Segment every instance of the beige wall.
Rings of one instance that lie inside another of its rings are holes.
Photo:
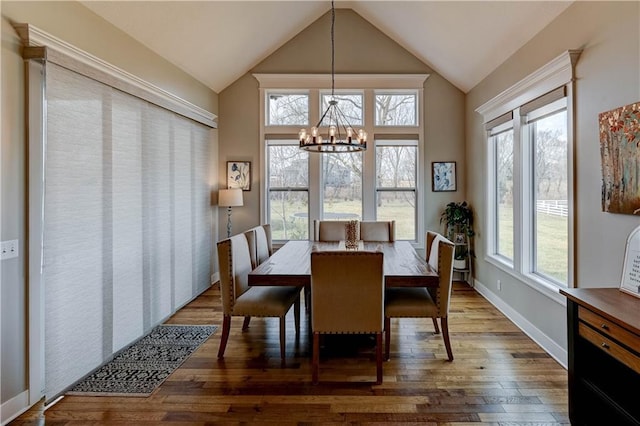
[[[477,159],[468,163],[468,196],[478,210],[476,248],[477,258],[476,279],[490,291],[495,298],[515,311],[566,351],[566,308],[484,261],[485,251],[484,224],[486,204],[485,199],[486,153],[482,117],[475,109],[568,49],[584,49],[576,68],[576,129],[575,138],[576,154],[576,286],[581,287],[619,287],[626,238],[632,229],[640,224],[639,217],[601,212],[601,171],[599,147],[598,113],[640,100],[640,2],[575,2],[566,11],[483,81],[468,93],[466,111],[467,140],[466,145],[467,158]],[[498,293],[496,282],[499,278],[502,282],[502,290]]]
[[[218,113],[218,95],[205,86],[138,43],[76,2],[15,2],[1,1],[0,8],[2,14],[1,85],[1,126],[2,131],[1,172],[1,223],[0,236],[2,240],[19,239],[20,257],[2,262],[0,299],[1,325],[0,346],[1,352],[0,403],[4,404],[27,390],[27,340],[26,336],[27,318],[26,261],[28,254],[26,250],[26,152],[24,106],[24,69],[19,40],[11,25],[12,22],[32,24],[49,33],[188,101],[213,113]],[[217,131],[211,131],[213,166],[217,165]],[[2,412],[3,418],[11,413]]]
[[[464,94],[459,90],[352,10],[338,9],[336,13],[335,30],[335,73],[392,73],[425,73],[430,74],[424,85],[425,104],[423,109],[425,148],[424,152],[425,180],[422,184],[425,203],[425,224],[427,229],[439,229],[439,214],[446,203],[453,200],[463,200],[465,192],[464,128],[462,120],[451,120],[451,117],[462,117],[464,113]],[[226,161],[233,160],[251,161],[253,175],[252,190],[244,193],[245,206],[233,209],[233,233],[258,225],[260,221],[260,196],[259,185],[262,178],[260,167],[259,112],[259,100],[258,83],[251,73],[331,73],[330,28],[330,13],[324,15],[231,85],[220,93],[220,125],[219,129],[220,157],[220,169],[219,182],[222,187],[226,185]],[[431,193],[430,165],[432,161],[458,161],[458,190],[454,193]],[[220,215],[219,233],[223,236],[226,228],[226,216]]]

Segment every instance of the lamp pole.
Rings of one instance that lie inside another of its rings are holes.
[[[232,227],[231,216],[232,212],[232,208],[233,207],[229,206],[227,208],[227,214],[228,218],[227,223],[227,236],[228,238],[231,237]]]

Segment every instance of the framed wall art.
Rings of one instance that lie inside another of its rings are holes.
[[[602,172],[602,210],[606,212],[640,215],[640,101],[599,114],[599,129]]]
[[[457,190],[456,177],[456,162],[432,162],[432,192],[440,192],[455,191]]]
[[[227,188],[231,189],[234,188],[239,188],[245,191],[251,191],[251,162],[243,161],[227,161]]]

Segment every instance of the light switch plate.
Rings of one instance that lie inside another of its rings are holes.
[[[18,240],[8,240],[0,242],[0,260],[4,260],[13,258],[18,257],[19,251]]]

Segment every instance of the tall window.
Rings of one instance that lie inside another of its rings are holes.
[[[532,255],[532,271],[562,283],[567,284],[568,258],[568,205],[567,126],[566,98],[562,98],[525,115],[525,129],[530,139],[531,165],[531,190],[533,208],[532,233],[533,250]]]
[[[269,223],[271,224],[272,238],[276,240],[295,240],[308,239],[309,192],[308,169],[308,152],[300,150],[296,141],[269,140],[267,144],[268,168],[269,183],[268,187]]]
[[[331,81],[327,76],[255,74],[260,86],[264,121],[260,125],[265,148],[262,222],[271,224],[274,243],[295,239],[308,239],[313,220],[396,220],[396,238],[413,242],[417,247],[422,241],[423,230],[420,221],[422,205],[418,192],[423,177],[421,153],[423,126],[419,118],[422,89],[426,75],[389,76],[379,75],[336,75],[334,97],[351,126],[364,129],[369,136],[368,149],[362,152],[346,153],[311,153],[299,149],[297,138],[299,130],[320,123],[320,127],[326,126],[320,119],[331,99]]]
[[[487,254],[485,260],[554,298],[557,294],[557,287],[571,286],[573,279],[573,174],[572,95],[574,88],[574,69],[581,51],[567,51],[534,73],[503,92],[477,109],[485,118],[487,134],[487,189],[490,202],[487,206]]]
[[[507,122],[490,129],[490,147],[494,160],[495,185],[493,189],[495,191],[494,206],[496,214],[494,218],[495,224],[494,248],[493,253],[502,256],[509,262],[513,262],[514,250],[513,242],[514,236],[514,178],[513,174],[514,158],[514,152],[513,148],[514,138],[513,122]]]
[[[396,238],[412,240],[416,234],[417,216],[416,202],[417,198],[416,189],[418,140],[397,140],[395,141],[376,141],[376,215],[378,220],[396,220]]]
[[[321,154],[323,191],[322,196],[322,217],[326,220],[362,220],[363,214],[362,184],[363,176],[363,152],[353,152],[352,153],[326,154]]]

